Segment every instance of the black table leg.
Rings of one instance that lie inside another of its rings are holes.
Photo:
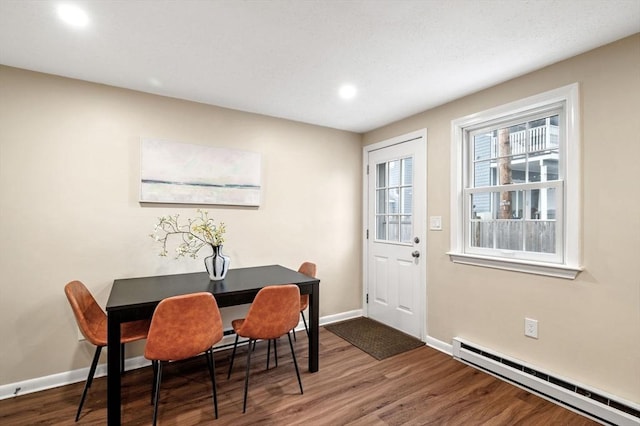
[[[120,319],[115,312],[108,313],[108,339],[107,346],[108,350],[107,359],[107,421],[108,425],[121,425],[121,399],[120,352],[121,348],[120,341],[121,340]]]
[[[309,371],[313,373],[317,372],[319,369],[319,282],[312,284],[312,290],[309,296]]]

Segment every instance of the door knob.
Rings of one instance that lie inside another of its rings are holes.
[[[417,251],[412,252],[412,257],[417,258],[419,258],[420,254],[420,252],[416,250]]]

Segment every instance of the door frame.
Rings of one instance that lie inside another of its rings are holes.
[[[369,291],[368,266],[369,257],[368,248],[368,238],[367,231],[373,228],[368,224],[369,216],[368,208],[369,204],[368,193],[368,186],[369,181],[368,172],[368,159],[370,152],[417,139],[421,139],[422,143],[418,144],[416,151],[416,156],[420,156],[424,162],[424,168],[414,168],[415,173],[414,180],[420,180],[424,183],[422,196],[423,202],[424,220],[421,234],[419,238],[425,243],[421,247],[420,282],[424,284],[424,289],[419,300],[421,316],[421,340],[426,342],[427,336],[427,259],[427,250],[428,246],[427,235],[428,222],[427,197],[427,128],[418,130],[372,144],[363,147],[363,180],[362,187],[363,201],[362,264],[363,288],[362,299],[363,313],[365,317],[369,317],[369,307],[366,299]]]

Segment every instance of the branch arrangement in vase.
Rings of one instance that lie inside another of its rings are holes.
[[[219,247],[224,243],[224,234],[227,230],[223,221],[216,225],[213,219],[209,218],[208,212],[198,209],[196,217],[187,219],[187,223],[179,223],[180,215],[176,214],[172,216],[163,216],[158,218],[158,222],[155,226],[154,232],[149,236],[156,241],[162,243],[162,248],[159,256],[167,256],[168,252],[167,245],[169,237],[175,235],[181,238],[181,242],[176,248],[176,258],[187,255],[195,259],[200,249],[205,246]]]

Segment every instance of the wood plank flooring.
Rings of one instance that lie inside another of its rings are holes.
[[[246,346],[239,349],[230,381],[226,379],[231,350],[216,352],[216,375],[219,403],[219,419],[214,419],[210,382],[204,358],[172,363],[164,369],[158,424],[163,425],[303,425],[567,425],[576,426],[597,425],[593,421],[452,359],[447,355],[425,346],[384,360],[378,361],[321,327],[320,340],[320,372],[312,374],[307,371],[307,338],[300,332],[295,346],[304,386],[304,395],[300,395],[287,340],[282,338],[278,343],[279,366],[266,370],[266,342],[259,342],[252,357],[247,413],[242,415],[242,405]],[[0,401],[0,425],[73,425],[83,382],[71,385]],[[150,367],[125,373],[123,377],[123,425],[151,425],[152,411],[150,400],[152,372]],[[78,425],[106,424],[106,377],[94,380]]]

